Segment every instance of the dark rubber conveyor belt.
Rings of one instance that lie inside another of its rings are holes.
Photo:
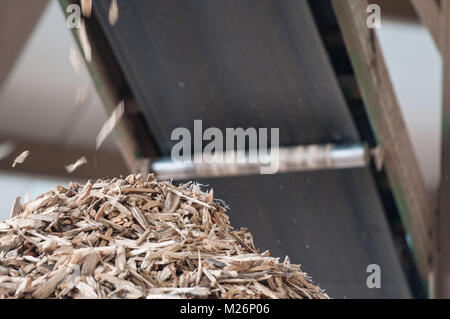
[[[315,143],[358,142],[359,138],[325,51],[306,1],[298,0],[186,0],[182,1],[152,0],[119,1],[120,18],[115,26],[110,26],[107,20],[109,1],[94,2],[94,13],[99,22],[146,119],[149,128],[164,156],[170,155],[172,129],[183,126],[193,131],[194,119],[202,119],[204,127],[280,128],[280,146],[287,146]],[[232,177],[200,181],[214,187],[216,197],[224,199],[231,207],[229,214],[234,227],[245,226],[254,234],[256,246],[283,258],[288,254],[292,262],[302,264],[302,268],[333,297],[382,298],[409,298],[410,294],[369,169],[349,169],[338,171],[326,171],[264,176]],[[381,268],[381,289],[369,289],[366,284],[368,264],[378,264]]]

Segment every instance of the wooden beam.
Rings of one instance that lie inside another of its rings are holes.
[[[357,1],[349,0],[332,0],[333,5],[355,73],[372,127],[378,143],[383,148],[385,155],[385,169],[404,225],[411,237],[415,256],[420,271],[424,279],[430,276],[434,260],[435,214],[431,199],[425,187],[418,163],[398,104],[375,30],[368,28],[366,22],[368,15],[366,11],[369,4],[366,0]]]
[[[450,223],[450,0],[442,0],[441,35],[441,43],[443,62],[443,90],[442,120],[441,159],[441,179],[439,191],[439,261],[437,279],[437,296],[441,298],[450,298],[450,243],[449,239]]]
[[[12,68],[16,59],[20,53],[47,3],[47,0],[35,0],[31,1],[27,0],[0,0],[0,80],[0,87]]]
[[[14,151],[5,158],[0,160],[0,170],[29,173],[50,176],[81,179],[93,179],[109,177],[111,178],[121,175],[127,175],[129,171],[120,153],[109,151],[96,151],[92,148],[67,146],[46,143],[39,141],[8,136],[3,136],[0,136],[0,143],[7,141],[14,143]],[[88,163],[81,166],[72,173],[68,173],[65,168],[66,165],[71,164],[83,156],[87,158]],[[23,164],[19,164],[14,168],[11,167],[15,157],[25,150],[29,150],[30,154]]]
[[[412,5],[416,11],[422,22],[428,29],[436,45],[440,51],[442,51],[441,42],[440,31],[441,27],[440,22],[441,21],[440,17],[440,13],[441,9],[436,1],[432,0],[410,0]]]
[[[369,2],[371,3],[378,4],[380,7],[382,12],[382,16],[391,19],[404,22],[411,23],[420,23],[419,17],[417,15],[409,0],[373,0]]]

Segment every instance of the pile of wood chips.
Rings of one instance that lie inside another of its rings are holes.
[[[298,265],[290,264],[288,258],[281,263],[266,252],[261,253],[254,247],[251,234],[242,229],[237,231],[230,226],[229,219],[219,202],[213,200],[212,191],[206,193],[201,190],[200,186],[192,183],[176,186],[168,182],[158,182],[151,173],[145,180],[139,175],[131,175],[124,179],[101,180],[83,185],[72,183],[67,188],[59,186],[23,205],[17,200],[11,212],[12,218],[0,223],[0,298],[329,298],[319,288],[311,284]]]

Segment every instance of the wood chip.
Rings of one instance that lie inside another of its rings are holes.
[[[76,74],[79,74],[81,69],[82,63],[82,59],[79,53],[76,49],[71,46],[70,48],[69,59],[70,63],[72,66]]]
[[[20,202],[20,197],[16,197],[13,203],[12,207],[10,211],[10,218],[12,218],[20,214],[21,207]]]
[[[5,142],[0,144],[0,160],[1,160],[8,157],[14,150],[15,147],[13,143],[11,142]]]
[[[124,272],[126,268],[126,252],[124,247],[122,246],[118,248],[116,255],[115,264],[115,266],[120,272]]]
[[[75,287],[79,290],[82,295],[81,299],[98,299],[98,296],[95,291],[94,288],[87,284],[81,281],[79,281],[76,285]]]
[[[80,43],[82,49],[85,57],[85,59],[88,63],[92,62],[92,48],[90,44],[86,29],[85,22],[81,20],[80,27],[77,31],[77,33]]]
[[[16,199],[9,219],[0,223],[0,298],[113,298],[146,298],[150,299],[175,298],[328,298],[327,294],[313,284],[299,266],[270,256],[267,251],[261,253],[254,247],[251,234],[242,229],[233,231],[224,207],[212,198],[212,191],[204,192],[197,186],[190,184],[175,186],[152,178],[143,180],[139,175],[131,175],[124,179],[100,180],[82,185],[73,182],[67,187],[58,186],[21,206],[20,199]]]
[[[25,160],[30,154],[31,153],[27,150],[23,152],[18,156],[16,157],[12,165],[13,169],[18,163],[22,164]]]
[[[81,0],[81,4],[82,12],[85,17],[90,17],[92,12],[92,0]]]
[[[32,295],[34,298],[41,299],[49,297],[54,291],[59,283],[65,278],[66,274],[66,270],[65,268],[61,268],[61,269],[53,273],[52,274],[49,279],[44,281]]]
[[[74,163],[66,166],[65,167],[68,173],[72,173],[73,172],[79,167],[87,163],[87,159],[83,156]]]
[[[92,254],[88,254],[85,258],[82,266],[81,273],[86,276],[91,276],[93,273],[99,261],[99,257],[97,253],[90,253]]]
[[[117,0],[112,0],[110,6],[109,10],[109,14],[108,19],[109,17],[109,23],[113,26],[114,26],[118,19],[119,15],[119,10],[117,2]]]
[[[108,120],[106,121],[97,136],[96,145],[96,149],[98,149],[113,130],[116,124],[119,122],[125,111],[124,106],[124,101],[121,101],[117,106],[110,116]]]
[[[167,195],[166,200],[164,205],[168,212],[173,212],[177,209],[180,202],[180,197],[172,192],[169,192]]]
[[[77,91],[75,97],[75,104],[77,105],[81,105],[85,103],[87,101],[89,93],[89,89],[88,87],[84,85],[77,88]]]

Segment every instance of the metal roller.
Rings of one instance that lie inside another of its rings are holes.
[[[257,150],[251,151],[245,153],[237,151],[220,153],[216,153],[212,159],[197,164],[193,160],[180,162],[175,162],[168,158],[155,161],[151,166],[154,173],[161,179],[172,179],[176,180],[196,178],[218,177],[252,175],[263,174],[265,169],[266,174],[307,171],[314,170],[337,169],[365,167],[368,163],[370,158],[368,147],[363,144],[353,144],[343,145],[327,144],[325,145],[313,145],[289,147],[283,147],[260,154]],[[233,162],[226,162],[225,159],[233,159]],[[195,155],[191,158],[196,158]]]

